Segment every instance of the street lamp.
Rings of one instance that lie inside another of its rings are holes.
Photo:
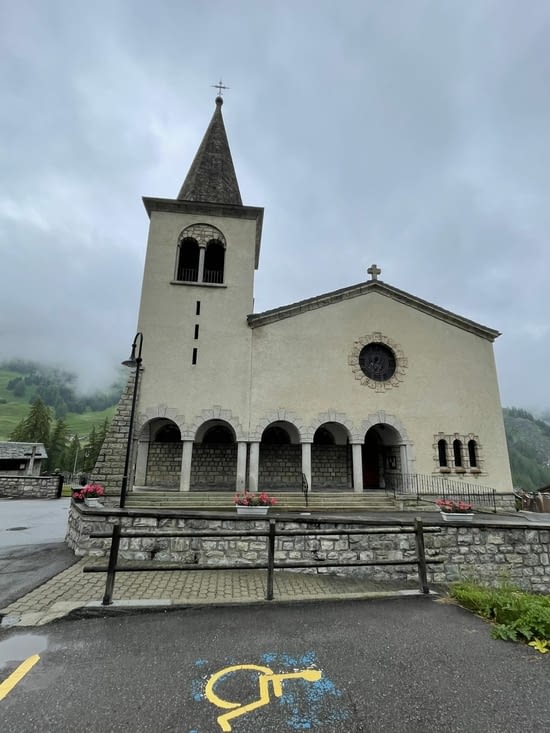
[[[138,389],[139,376],[142,360],[141,356],[143,341],[143,334],[139,331],[134,338],[129,359],[122,362],[122,365],[135,369],[135,375],[131,410],[129,424],[127,444],[124,471],[121,487],[119,508],[124,508],[127,491],[129,469],[130,459],[132,451],[133,426]]]

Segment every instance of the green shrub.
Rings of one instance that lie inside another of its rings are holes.
[[[461,605],[479,615],[493,622],[492,636],[499,639],[529,641],[533,639],[550,639],[550,597],[543,596],[524,592],[506,582],[497,587],[491,587],[468,581],[462,581],[452,584],[450,593]]]

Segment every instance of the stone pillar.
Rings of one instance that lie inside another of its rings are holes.
[[[137,454],[134,479],[134,484],[140,486],[146,486],[146,477],[149,448],[149,439],[138,439]]]
[[[353,474],[354,493],[363,493],[363,476],[362,453],[362,444],[352,444],[352,452]]]
[[[199,245],[199,253],[198,276],[198,282],[203,282],[204,274],[204,267],[205,255],[206,245]]]
[[[247,448],[247,442],[237,442],[237,465],[236,488],[236,492],[243,492],[246,487],[246,470]]]
[[[258,491],[259,463],[259,452],[260,442],[250,442],[249,465],[249,480],[248,485],[249,491]]]
[[[403,491],[408,493],[412,489],[409,485],[409,472],[408,461],[407,448],[406,444],[399,445],[400,453],[400,458],[402,479]]]
[[[311,443],[302,443],[302,472],[306,478],[309,491],[313,490],[312,489],[311,476]]]
[[[180,486],[179,490],[181,491],[190,492],[191,469],[193,446],[193,440],[184,440],[183,443],[180,480]]]

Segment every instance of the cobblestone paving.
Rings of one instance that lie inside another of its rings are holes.
[[[266,588],[266,572],[259,570],[205,570],[201,571],[173,571],[167,572],[149,571],[117,572],[114,591],[114,601],[163,600],[181,604],[232,602],[255,602],[265,600]],[[94,601],[99,602],[103,596],[106,577],[104,573],[83,573],[84,565],[91,564],[89,559],[85,558],[0,611],[4,616],[26,613],[45,613],[56,603],[70,603],[76,606]],[[398,588],[393,584],[382,584],[362,579],[325,574],[301,573],[277,570],[274,576],[274,599],[279,600],[305,600],[329,597],[355,597],[374,592],[392,591]]]

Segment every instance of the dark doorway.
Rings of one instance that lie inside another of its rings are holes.
[[[362,448],[363,485],[365,489],[380,489],[379,462],[380,442],[375,428],[371,428],[367,433],[365,437],[365,441]]]

